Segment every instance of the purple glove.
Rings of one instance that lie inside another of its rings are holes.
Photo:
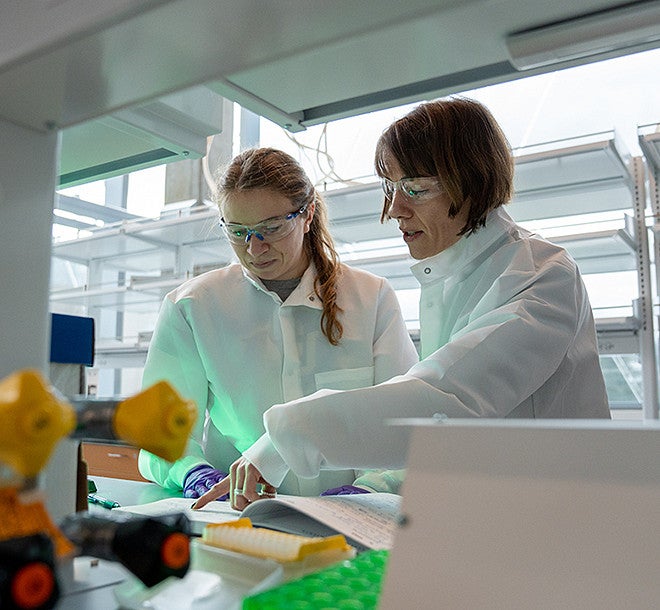
[[[344,486],[329,489],[320,494],[322,496],[348,495],[370,493],[367,489],[362,488],[351,485],[342,485]]]
[[[208,465],[201,464],[191,469],[185,476],[183,486],[183,494],[185,498],[198,498],[211,489],[215,484],[219,482],[228,475]],[[218,500],[226,500],[228,495],[218,498]]]

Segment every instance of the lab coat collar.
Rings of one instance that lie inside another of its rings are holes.
[[[322,309],[322,304],[321,300],[316,294],[314,288],[314,281],[316,277],[316,269],[314,263],[310,261],[310,264],[304,273],[298,285],[284,303],[276,293],[269,291],[258,277],[248,270],[242,267],[243,274],[250,283],[257,289],[270,296],[277,302],[286,306],[306,306],[315,309]]]
[[[485,225],[469,236],[462,236],[460,240],[442,252],[417,262],[410,267],[412,272],[421,285],[429,284],[448,276],[458,273],[491,246],[516,230],[515,223],[503,208],[499,207],[488,214]]]

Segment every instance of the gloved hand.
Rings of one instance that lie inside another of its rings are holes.
[[[198,498],[227,476],[228,475],[208,465],[202,464],[191,469],[185,476],[183,486],[183,495],[187,498]],[[225,495],[216,499],[220,500],[226,500],[229,495]]]
[[[364,488],[359,487],[352,485],[342,485],[344,486],[329,489],[320,494],[322,496],[347,495],[360,494],[370,493],[370,491]]]

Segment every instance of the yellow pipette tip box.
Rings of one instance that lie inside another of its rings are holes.
[[[337,562],[355,557],[357,551],[345,541],[345,537],[341,534],[325,537],[310,537],[286,533],[253,526],[249,518],[241,518],[234,521],[205,526],[202,536],[202,544],[264,559],[275,560],[283,566],[285,579],[297,577]]]

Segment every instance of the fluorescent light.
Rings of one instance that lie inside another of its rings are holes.
[[[524,70],[551,65],[556,63],[606,54],[614,52],[621,54],[645,50],[660,46],[660,2],[654,1],[624,6],[620,8],[601,12],[570,20],[509,35],[505,40],[511,59],[511,63],[519,70]]]

